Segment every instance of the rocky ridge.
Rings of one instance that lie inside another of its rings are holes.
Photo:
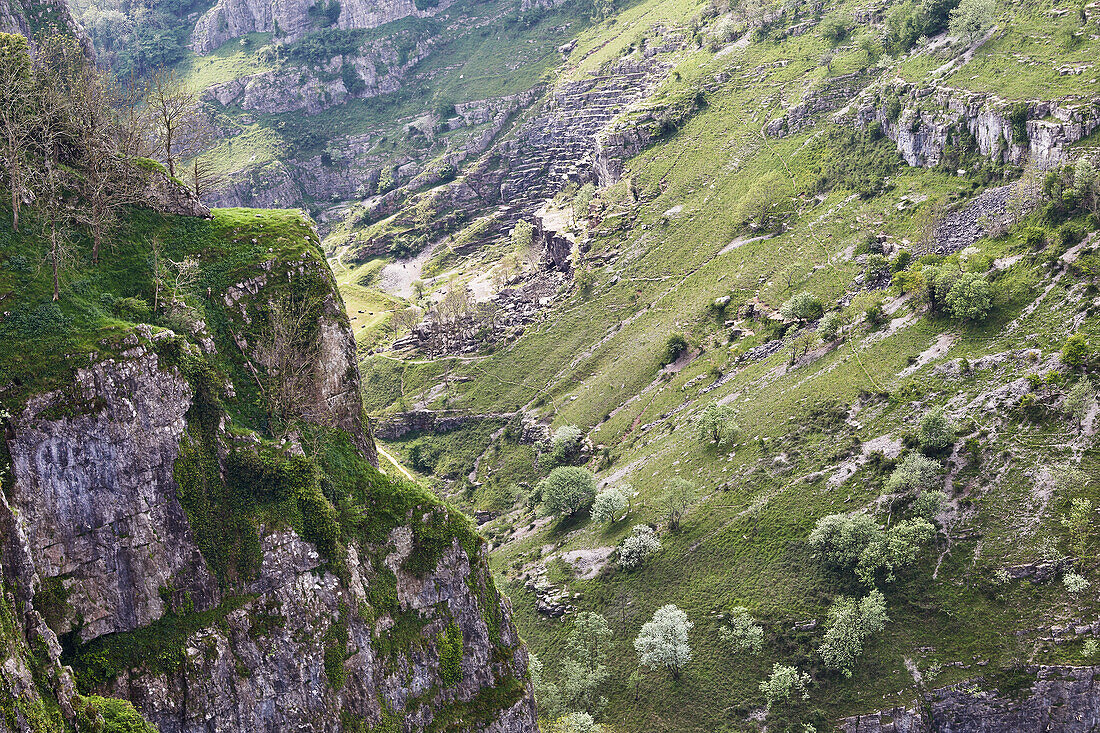
[[[226,322],[241,330],[205,332],[202,350],[175,332],[137,324],[127,336],[100,344],[111,355],[95,357],[74,371],[72,384],[31,396],[6,424],[5,440],[12,470],[0,503],[0,561],[3,571],[4,662],[4,690],[26,690],[12,715],[0,719],[3,733],[41,730],[31,713],[18,713],[40,694],[36,669],[42,669],[65,719],[74,722],[72,664],[82,690],[126,698],[163,731],[343,730],[349,725],[376,726],[396,718],[410,731],[447,724],[466,730],[524,733],[535,730],[533,700],[526,674],[527,654],[509,619],[509,604],[493,588],[483,543],[433,498],[413,499],[392,528],[373,538],[350,539],[339,559],[283,522],[266,516],[252,528],[256,535],[256,567],[225,576],[209,553],[207,529],[195,503],[194,463],[204,444],[214,451],[214,482],[229,481],[231,452],[260,450],[261,437],[216,406],[249,385],[208,379],[203,352],[240,360],[245,380],[257,345],[245,325],[263,322],[265,310],[289,280],[325,284],[313,337],[319,364],[309,380],[310,397],[321,408],[309,418],[350,437],[353,452],[345,459],[376,463],[373,441],[362,417],[354,342],[331,276],[318,250],[306,246],[306,254],[280,255],[248,269],[260,273],[230,285],[216,300]],[[304,448],[293,433],[284,444],[287,456],[302,455]],[[420,527],[439,527],[428,546]]]

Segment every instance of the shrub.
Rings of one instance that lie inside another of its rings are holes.
[[[843,514],[833,514],[821,518],[808,538],[808,544],[829,563],[837,566],[851,567],[856,564],[867,545],[881,536],[882,531],[878,524],[869,516],[862,514],[851,516]]]
[[[823,342],[834,342],[838,337],[840,328],[843,326],[844,320],[842,315],[836,311],[831,311],[822,318],[820,322],[817,331]]]
[[[546,508],[550,513],[560,516],[571,516],[591,505],[595,496],[595,479],[592,473],[580,467],[556,467],[538,485],[542,500]]]
[[[689,346],[687,341],[683,334],[677,333],[673,333],[667,339],[660,360],[660,365],[665,366],[673,363],[687,350]]]
[[[156,728],[146,721],[130,702],[125,700],[90,695],[85,697],[77,696],[72,703],[77,717],[77,730],[83,733],[155,733]],[[101,716],[102,722],[98,721]]]
[[[631,570],[637,568],[649,557],[660,550],[660,542],[652,528],[647,525],[636,525],[632,530],[631,535],[624,539],[619,548],[619,565],[626,570]]]
[[[1068,592],[1075,595],[1080,593],[1087,589],[1090,585],[1089,581],[1079,574],[1075,572],[1068,572],[1063,575],[1063,584]]]
[[[719,632],[722,639],[736,650],[755,654],[761,651],[763,643],[763,627],[756,623],[746,607],[736,607],[732,609],[729,627],[720,627]]]
[[[937,462],[926,457],[919,453],[909,453],[891,475],[886,484],[886,490],[891,493],[918,493],[933,486],[942,471],[942,466]]]
[[[630,500],[627,492],[618,487],[609,487],[598,494],[593,503],[591,512],[593,520],[600,523],[607,523],[612,522],[625,515],[630,505]]]
[[[862,652],[864,642],[869,636],[882,630],[888,620],[883,594],[877,590],[873,590],[861,600],[842,596],[835,601],[829,613],[829,621],[822,644],[817,650],[826,667],[840,671],[846,677],[851,677],[853,663]]]
[[[918,440],[922,449],[928,452],[940,452],[954,444],[955,436],[953,425],[941,407],[930,411],[921,422],[918,431]]]
[[[822,301],[815,295],[807,292],[802,292],[790,298],[779,308],[779,313],[785,320],[794,320],[802,322],[816,319],[821,316],[823,309]]]
[[[580,428],[574,425],[564,425],[555,430],[550,441],[550,460],[553,465],[573,462],[580,456],[584,434]]]
[[[914,501],[912,507],[912,512],[914,516],[922,518],[930,522],[939,512],[943,505],[947,500],[947,495],[942,491],[937,490],[935,491],[923,491]]]
[[[976,273],[964,272],[957,277],[946,294],[945,303],[949,311],[954,317],[964,320],[979,321],[984,319],[988,314],[992,306],[992,287],[985,277]]]
[[[688,633],[693,626],[684,612],[675,605],[670,604],[657,609],[650,621],[644,624],[634,643],[641,664],[653,668],[663,668],[671,672],[674,678],[679,678],[680,672],[693,657],[688,641]]]
[[[793,693],[797,692],[806,700],[809,696],[807,689],[810,680],[809,673],[801,673],[796,667],[783,665],[775,663],[769,678],[760,684],[760,690],[765,696],[767,706],[769,710],[775,703],[789,699]]]
[[[1061,360],[1067,365],[1073,367],[1079,367],[1085,364],[1089,355],[1089,349],[1086,337],[1082,334],[1078,333],[1069,337],[1063,346],[1061,353]]]
[[[727,405],[723,405],[716,403],[711,403],[704,410],[698,420],[698,428],[700,439],[710,441],[717,445],[735,440],[740,430],[734,421],[734,410]]]

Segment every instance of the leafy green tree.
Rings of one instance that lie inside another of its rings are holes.
[[[829,613],[829,621],[821,646],[817,649],[826,667],[840,671],[846,677],[851,677],[853,664],[862,652],[864,644],[868,637],[881,631],[888,620],[884,596],[879,590],[872,590],[867,596],[860,600],[844,596],[839,597],[834,603]]]
[[[733,408],[716,402],[708,405],[698,419],[698,428],[701,439],[710,441],[717,445],[733,441],[739,433],[739,428],[734,420],[735,414]]]
[[[720,637],[727,643],[738,651],[757,654],[762,650],[764,632],[763,627],[756,623],[746,607],[739,606],[732,609],[728,627],[724,626],[719,629]]]
[[[31,64],[27,39],[21,35],[0,33],[0,155],[5,163],[0,168],[0,174],[9,189],[13,231],[19,232],[19,219],[24,196],[32,175],[32,149],[36,140],[34,119],[35,93],[31,78]]]
[[[807,689],[810,679],[809,673],[800,672],[795,666],[788,666],[775,663],[769,678],[760,684],[760,690],[765,695],[766,703],[769,709],[779,702],[788,700],[793,694],[798,693],[804,699],[808,699],[809,695]]]
[[[607,649],[612,633],[605,618],[596,612],[582,611],[575,616],[567,644],[569,652],[567,659],[563,662],[560,687],[566,708],[576,711],[596,712],[602,706],[597,689],[610,676],[606,666]]]
[[[1100,209],[1100,174],[1091,160],[1086,156],[1081,156],[1074,167],[1073,184],[1078,198],[1086,208],[1095,215]]]
[[[950,14],[949,31],[952,35],[966,40],[972,43],[993,24],[996,10],[996,0],[962,0],[959,4]]]
[[[645,623],[634,642],[634,646],[641,664],[651,668],[668,670],[674,679],[678,679],[684,666],[692,660],[692,653],[689,643],[688,635],[693,625],[688,619],[686,613],[673,604],[668,604],[656,610],[651,620]]]
[[[536,654],[531,653],[529,657],[528,669],[531,679],[540,716],[552,720],[557,719],[566,711],[559,686],[547,677],[543,664]]]
[[[588,211],[595,196],[595,186],[591,183],[586,183],[578,189],[571,202],[571,210],[574,226],[579,222],[587,221]]]
[[[597,494],[593,503],[591,512],[593,520],[599,523],[610,523],[624,516],[630,507],[630,498],[627,492],[622,487],[613,486],[605,489]]]
[[[988,315],[992,305],[992,286],[985,277],[977,273],[963,272],[955,279],[945,297],[945,304],[949,312],[955,317],[962,320],[981,321]]]
[[[803,292],[795,295],[780,306],[779,313],[784,319],[803,322],[815,319],[822,315],[823,308],[822,301],[815,295],[807,292]]]
[[[1072,550],[1078,558],[1086,557],[1095,510],[1091,499],[1079,497],[1072,500],[1069,513],[1062,517],[1062,523],[1070,533],[1070,542]]]
[[[571,516],[591,505],[595,496],[595,479],[592,473],[583,468],[566,466],[553,469],[538,485],[544,505],[550,513],[560,516]]]
[[[752,186],[739,201],[735,213],[736,221],[765,229],[778,226],[784,214],[790,210],[793,188],[789,179],[776,170],[771,170],[759,177]]]
[[[662,501],[670,531],[677,531],[682,518],[694,497],[695,489],[694,485],[682,478],[676,477],[668,481],[666,485],[666,491]]]
[[[632,570],[640,566],[646,559],[660,550],[660,542],[652,528],[647,525],[636,525],[629,536],[623,540],[619,547],[619,565],[626,570]]]
[[[869,516],[864,514],[847,515],[843,514],[833,514],[821,518],[808,538],[808,544],[829,563],[841,567],[854,567],[868,544],[881,538],[883,529]]]
[[[885,570],[884,582],[894,581],[894,571],[899,568],[913,564],[922,546],[934,536],[936,528],[924,517],[917,517],[896,523],[864,548],[855,569],[856,575],[864,585],[873,586],[881,570]]]
[[[955,443],[955,437],[954,426],[945,413],[944,408],[940,407],[932,410],[922,419],[918,431],[918,440],[922,448],[927,451],[936,452],[942,451]]]
[[[886,490],[891,493],[917,493],[933,487],[942,472],[942,464],[916,452],[910,452],[894,470],[886,483]]]
[[[836,311],[831,311],[824,315],[819,323],[817,332],[823,342],[829,343],[836,342],[841,328],[844,324],[844,319],[841,313]]]
[[[1087,362],[1090,351],[1086,337],[1082,334],[1078,333],[1069,337],[1065,343],[1061,351],[1061,358],[1064,363],[1072,367],[1079,367],[1083,365]]]

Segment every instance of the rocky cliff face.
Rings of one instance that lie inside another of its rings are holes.
[[[963,682],[933,691],[918,705],[843,719],[839,725],[845,733],[1030,733],[1034,731],[1058,731],[1062,733],[1086,733],[1100,727],[1100,696],[1095,679],[1100,671],[1100,667],[1041,666],[1026,671],[1013,685],[1015,689],[1000,691],[981,679]]]
[[[107,338],[66,385],[30,396],[6,422],[4,437],[11,470],[0,501],[3,645],[0,649],[2,684],[27,712],[0,694],[0,732],[51,729],[33,714],[46,694],[64,726],[74,724],[72,667],[81,692],[127,698],[162,731],[365,730],[379,725],[404,730],[437,729],[526,733],[536,730],[525,652],[487,569],[486,550],[469,523],[420,489],[393,484],[376,472],[373,441],[362,419],[354,342],[332,279],[311,234],[284,226],[265,250],[241,217],[224,231],[231,241],[252,242],[269,258],[235,263],[237,275],[221,294],[211,292],[203,320],[191,320],[188,334],[139,324],[117,339]],[[276,416],[233,407],[239,395],[267,396],[274,387],[262,345],[276,302],[308,292],[312,310],[301,347],[317,357],[301,391],[316,408],[303,408],[304,420],[278,440],[264,426]],[[225,267],[213,258],[203,268]]]
[[[316,25],[311,11],[323,13],[328,7],[324,1],[317,3],[307,0],[220,0],[200,17],[192,33],[191,44],[196,53],[205,54],[217,48],[228,40],[254,32],[273,32],[282,40],[295,41],[307,33]],[[342,29],[367,29],[410,16],[427,17],[446,9],[452,2],[443,0],[431,8],[420,10],[412,0],[345,0],[335,5],[340,10],[335,25]]]
[[[862,103],[855,111],[855,122],[862,126],[878,122],[910,166],[932,167],[939,164],[948,145],[963,142],[962,136],[972,138],[981,155],[1006,163],[1018,165],[1031,164],[1046,170],[1063,163],[1069,145],[1086,137],[1100,126],[1100,100],[1077,104],[1049,101],[1010,102],[988,95],[946,87],[924,88],[904,86],[883,94],[879,103]],[[897,99],[901,103],[891,108],[890,99]]]

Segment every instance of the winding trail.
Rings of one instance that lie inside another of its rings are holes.
[[[376,442],[376,449],[378,454],[384,458],[393,465],[394,468],[410,481],[415,481],[415,477],[405,468],[381,445]]]

